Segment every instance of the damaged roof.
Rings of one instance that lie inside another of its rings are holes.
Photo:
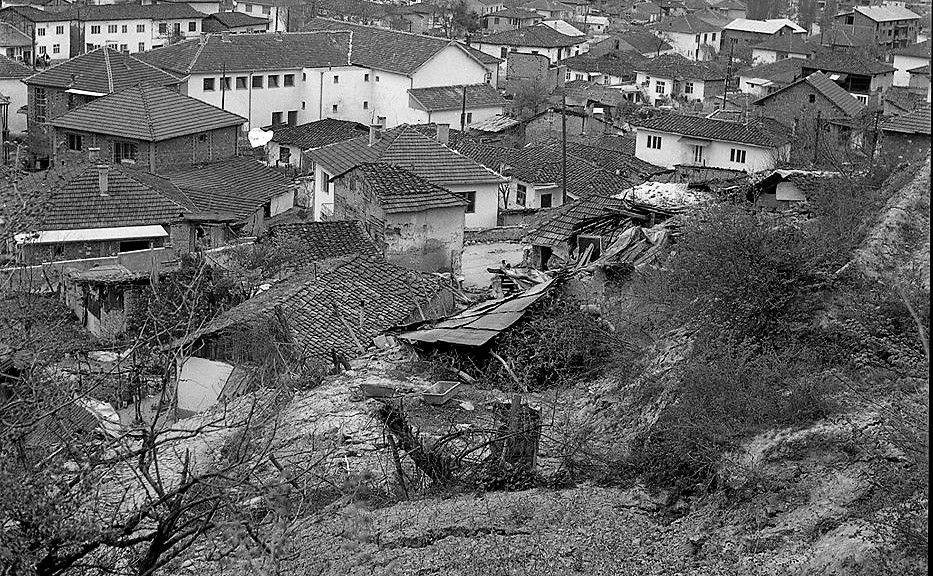
[[[310,360],[327,361],[333,348],[351,357],[357,356],[378,335],[396,326],[427,318],[423,314],[445,314],[435,300],[448,290],[439,277],[390,264],[382,256],[356,255],[315,264],[218,316],[207,325],[176,344],[180,345],[223,334],[265,320],[273,320],[280,312],[287,326],[291,342]]]
[[[302,151],[317,148],[368,134],[369,128],[362,124],[356,122],[331,118],[327,118],[294,126],[285,124],[272,126],[270,130],[274,133],[271,141],[281,144],[298,146]]]
[[[302,262],[320,261],[332,258],[361,254],[376,255],[381,254],[363,227],[361,222],[353,220],[344,221],[295,222],[271,226],[265,231],[273,244],[291,240],[301,244],[302,250],[296,259]]]
[[[378,199],[380,205],[387,214],[415,212],[444,208],[464,208],[469,204],[466,200],[439,186],[405,169],[385,163],[362,164],[352,171],[358,171]]]

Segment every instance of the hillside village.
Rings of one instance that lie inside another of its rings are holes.
[[[3,0],[0,4],[0,121],[3,182],[0,207],[0,574],[463,574],[926,574],[928,549],[929,269],[932,4],[891,0],[428,0],[417,2],[353,0]]]

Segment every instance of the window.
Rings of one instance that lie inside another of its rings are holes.
[[[498,17],[494,17],[496,18],[493,18],[494,22],[496,25],[500,24],[500,19]]]
[[[248,12],[252,12],[254,7],[252,4],[245,4],[245,11]]]
[[[656,81],[655,84],[655,92],[658,94],[664,94],[666,90],[666,83],[663,81]]]
[[[732,148],[730,151],[730,162],[740,163],[744,164],[746,161],[746,150]]]
[[[173,26],[173,33],[176,37],[177,36],[181,35],[181,24],[179,23],[174,23]]]
[[[291,153],[291,149],[287,146],[279,146],[279,162],[283,164],[288,164],[290,161]]]
[[[138,154],[138,148],[136,143],[115,141],[113,144],[113,157],[114,163],[120,163],[124,160],[136,161]]]
[[[203,91],[215,91],[215,78],[203,78]]]
[[[147,250],[151,248],[151,241],[147,240],[133,240],[129,241],[123,241],[119,243],[119,252],[127,252],[143,250]]]
[[[661,143],[662,139],[660,136],[648,135],[647,138],[647,147],[651,149],[655,149],[660,150],[661,148]]]
[[[231,86],[232,78],[228,77],[222,77],[221,80],[221,90],[226,91],[227,91],[231,90]]]
[[[92,25],[90,28],[90,34],[100,34],[101,32],[101,26],[99,25]]]
[[[334,75],[333,78],[333,84],[338,84],[339,82],[339,77],[338,75]]]
[[[378,75],[375,76],[375,81],[378,82],[380,82],[380,76]]]
[[[53,54],[59,54],[60,52],[60,44],[53,44],[52,49]]]
[[[277,125],[282,123],[283,121],[283,112],[279,111],[280,112],[273,112],[272,115],[272,119],[271,124],[273,125]]]
[[[83,139],[81,135],[77,134],[68,134],[68,149],[74,151],[81,151],[83,148]]]
[[[235,85],[237,90],[246,89],[247,87],[247,83],[248,77],[244,76],[238,76],[235,81]]]
[[[138,33],[145,33],[146,29],[145,25],[143,24],[138,24],[136,27],[137,34]]]
[[[501,47],[500,50],[500,58],[505,59],[507,58],[508,52],[508,48],[506,47]]]
[[[193,21],[192,21],[188,23],[188,31],[191,32],[196,32],[197,30],[197,22]]]
[[[697,34],[696,37],[696,43],[699,44],[701,38],[699,34]]]
[[[716,41],[716,33],[714,32],[711,37],[711,41],[714,42]]]
[[[808,95],[808,100],[811,104],[816,102],[816,95],[811,93],[811,94]]]
[[[117,33],[118,29],[118,26],[114,24],[110,25],[108,25],[107,30],[108,30],[108,34],[113,34]]]
[[[129,49],[127,44],[120,44],[120,48],[119,49],[121,52],[128,53]]]
[[[146,51],[145,44],[145,42],[139,42],[138,45],[138,51],[141,52],[142,52]]]
[[[34,101],[35,117],[37,122],[42,123],[46,122],[47,110],[47,95],[45,89],[36,87],[34,94]]]
[[[468,204],[467,204],[465,212],[470,214],[475,213],[476,209],[476,191],[467,191],[465,192],[460,192],[458,193],[462,198],[466,200]]]
[[[687,94],[693,94],[694,92],[694,84],[691,82],[685,82],[684,87],[684,93]]]
[[[252,88],[259,89],[263,88],[263,81],[264,77],[262,76],[253,76],[252,79]]]
[[[288,124],[293,126],[297,124],[298,114],[297,110],[291,110],[293,111],[288,111],[287,116],[287,120]]]
[[[338,106],[337,104],[333,104],[332,107],[332,113],[337,113],[338,111]]]
[[[705,33],[703,35],[703,42],[706,43],[708,42],[708,35],[709,34]]]
[[[553,204],[553,198],[552,194],[549,193],[545,194],[540,194],[540,208],[551,208]]]
[[[36,31],[36,35],[39,36],[45,36],[46,31],[45,28],[37,28]]]
[[[295,82],[295,75],[293,74],[285,74],[283,77],[283,85],[287,87],[291,87],[294,86]]]
[[[362,107],[364,110],[368,110],[369,108],[369,102],[367,101],[363,101],[362,106]]]
[[[848,25],[853,25],[854,23],[854,15],[847,15],[845,19],[845,24]]]
[[[262,13],[266,15],[269,15],[271,11],[270,8],[270,6],[265,5],[263,6],[262,7]]]
[[[702,165],[704,163],[704,159],[703,146],[701,145],[693,145],[692,147],[693,163],[698,165]]]
[[[531,54],[536,55],[539,53],[538,50],[531,50]]]
[[[385,127],[387,118],[383,116],[379,116],[378,115],[376,124],[379,126]]]
[[[42,55],[46,54],[46,47],[44,46],[39,46],[38,48],[38,52],[41,56]]]
[[[158,27],[159,35],[163,35],[167,34],[167,23],[159,23]]]
[[[128,26],[126,25],[122,25],[121,28],[121,33],[126,34],[128,31]]]
[[[267,88],[279,88],[279,75],[269,75],[267,79]]]
[[[516,203],[521,206],[526,206],[527,196],[527,187],[522,184],[517,184],[516,195]]]
[[[370,76],[367,72],[367,74],[364,74],[364,82],[369,82],[370,80]]]
[[[57,26],[56,27],[56,31],[55,33],[61,35],[59,34],[64,34],[64,27],[63,25],[59,25]]]
[[[107,42],[106,45],[109,48],[113,50],[117,50],[117,43],[115,42]]]

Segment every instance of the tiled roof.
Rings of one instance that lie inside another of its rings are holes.
[[[807,73],[818,70],[827,73],[831,72],[872,76],[892,72],[896,69],[892,66],[872,59],[865,58],[853,53],[836,51],[824,49],[820,49],[808,59],[803,61],[801,65],[804,72]]]
[[[515,46],[523,46],[547,48],[566,47],[574,46],[586,41],[586,36],[571,37],[563,34],[543,24],[538,24],[533,26],[513,29],[486,36],[476,41],[485,44]]]
[[[728,30],[750,32],[765,34],[774,34],[785,27],[790,27],[794,33],[803,33],[807,31],[790,20],[785,18],[762,20],[758,20],[739,18],[729,23],[724,29]]]
[[[15,13],[28,20],[35,22],[67,22],[69,17],[56,12],[47,11],[36,8],[32,6],[11,6],[2,8],[2,12],[10,11]]]
[[[100,94],[108,94],[138,84],[150,84],[162,86],[176,85],[180,82],[178,78],[139,59],[133,55],[125,54],[107,47],[101,47],[55,65],[26,79],[27,84],[85,91]]]
[[[408,75],[412,74],[438,53],[450,45],[456,45],[465,50],[464,46],[450,40],[373,27],[347,22],[312,17],[304,26],[304,30],[348,30],[352,32],[352,51],[350,57],[352,63],[356,65]],[[466,50],[469,54],[474,55],[472,51]]]
[[[739,143],[765,147],[776,147],[785,144],[791,140],[791,134],[785,127],[769,119],[760,119],[745,123],[676,114],[670,114],[634,123],[639,128],[676,134],[697,138]]]
[[[193,134],[230,126],[238,126],[246,122],[244,118],[165,87],[148,85],[136,85],[94,100],[80,107],[65,113],[49,122],[55,127],[118,136],[152,142],[157,142],[189,134]]]
[[[504,107],[507,102],[494,87],[485,83],[478,84],[431,87],[427,88],[414,88],[408,90],[409,94],[427,111],[459,110],[463,104],[464,90],[466,91],[466,108],[489,107]]]
[[[722,29],[731,22],[733,19],[726,16],[721,12],[713,10],[707,6],[692,13],[692,15],[709,24]]]
[[[903,20],[919,19],[920,16],[908,9],[896,6],[858,6],[853,9],[876,22],[881,22]]]
[[[108,191],[105,197],[100,191],[98,167],[89,166],[63,186],[52,193],[41,216],[40,230],[70,230],[74,229],[167,224],[177,220],[181,214],[188,211],[185,206],[167,197],[159,191],[136,178],[133,172],[118,166],[108,166],[107,171]]]
[[[31,46],[32,42],[32,39],[14,26],[6,22],[0,22],[0,46],[4,47],[25,46]]]
[[[351,358],[360,354],[356,341],[367,347],[375,336],[391,328],[421,318],[419,309],[430,315],[434,307],[430,305],[446,289],[438,277],[390,264],[382,256],[358,255],[310,265],[312,269],[289,278],[215,318],[207,327],[192,334],[186,341],[192,341],[273,318],[280,313],[287,324],[291,338],[297,348],[313,360],[329,361],[331,349],[335,348]]]
[[[336,176],[361,164],[382,162],[401,166],[440,186],[463,184],[503,182],[503,178],[466,157],[445,146],[434,139],[419,132],[414,126],[402,125],[384,133],[371,147],[367,136],[329,145],[309,152],[313,160],[320,163]]]
[[[671,32],[689,34],[715,32],[719,32],[723,29],[722,26],[710,23],[691,14],[687,14],[676,18],[665,18],[658,22],[650,24],[646,27],[659,32]]]
[[[931,40],[925,40],[925,41],[896,49],[892,53],[895,55],[914,56],[912,57],[931,59]]]
[[[362,174],[364,180],[369,184],[379,200],[381,206],[386,213],[416,212],[439,208],[465,207],[467,203],[464,199],[441,187],[405,169],[385,163],[375,163],[373,164],[364,164],[353,170]]]
[[[513,8],[507,8],[488,15],[487,17],[507,18],[524,19],[544,19],[541,15],[536,12],[518,7]]]
[[[0,55],[0,78],[4,79],[13,78],[17,78],[21,79],[32,75],[34,71],[20,62],[18,62],[4,55]]]
[[[530,228],[523,239],[523,243],[541,246],[555,246],[562,245],[573,233],[574,226],[582,221],[599,216],[615,213],[626,206],[623,200],[614,198],[609,195],[598,195],[580,199],[563,205],[555,209],[548,218]]]
[[[567,66],[568,70],[605,74],[623,78],[634,78],[635,71],[646,59],[636,52],[623,52],[619,51],[607,53],[601,56],[591,56],[587,53],[562,60],[559,64]]]
[[[71,7],[59,13],[63,17],[67,17],[68,20],[87,21],[142,20],[167,20],[178,19],[199,20],[206,15],[187,4],[180,3],[150,4],[128,3],[117,3],[113,4]]]
[[[186,196],[191,200],[199,212],[231,212],[238,218],[242,219],[251,215],[274,197],[287,193],[292,189],[291,182],[279,172],[250,158],[240,157],[221,161],[178,168],[160,175],[183,191]]]
[[[863,35],[852,33],[840,27],[834,27],[819,36],[819,41],[823,46],[832,47],[865,47],[872,45],[872,40],[869,35]]]
[[[619,49],[623,51],[633,51],[642,54],[656,54],[661,51],[671,50],[671,45],[651,32],[636,30],[630,30],[618,33],[603,41],[612,46],[614,41],[618,40],[620,45]]]
[[[719,0],[721,1],[711,3],[716,9],[723,10],[735,9],[736,10],[744,10],[748,8],[745,3],[738,0]]]
[[[584,80],[573,80],[564,84],[564,94],[568,97],[568,101],[596,102],[601,105],[612,106],[617,106],[624,105],[628,102],[622,92],[611,87],[597,83]]]
[[[270,226],[265,232],[274,244],[286,241],[292,241],[301,244],[301,254],[296,257],[296,261],[305,262],[319,261],[332,258],[362,254],[379,255],[379,251],[359,221],[349,220],[345,221],[299,222]]]
[[[909,112],[926,105],[926,93],[921,93],[904,86],[891,86],[884,92],[884,102],[886,106],[892,107],[896,108],[902,112]]]
[[[802,83],[806,83],[822,95],[849,117],[855,116],[865,110],[865,106],[821,72],[814,73],[794,83],[754,101],[755,105],[762,105],[773,97]]]
[[[927,106],[902,115],[899,115],[884,121],[881,125],[882,131],[912,134],[931,134],[931,109],[928,104]]]
[[[246,26],[269,24],[269,18],[254,16],[242,12],[234,11],[228,11],[211,14],[205,17],[205,20],[209,19],[217,22],[225,28],[234,28]]]
[[[542,25],[547,26],[562,34],[573,37],[583,36],[587,33],[571,23],[561,19],[547,19],[542,22]]]
[[[721,65],[711,62],[697,62],[688,60],[679,54],[663,54],[654,58],[648,59],[638,64],[635,68],[638,72],[643,72],[653,77],[694,79],[705,80],[719,80],[724,79],[726,74]]]
[[[263,33],[231,34],[211,34],[198,39],[187,40],[140,54],[140,58],[160,68],[183,74],[246,72],[268,70],[287,70],[303,68],[316,68],[348,65],[350,50],[350,34],[324,31],[274,34]],[[354,52],[356,47],[354,38]]]
[[[501,64],[504,60],[487,53],[481,51],[477,49],[458,42],[458,45],[464,49],[472,56],[484,64]]]
[[[272,141],[280,144],[297,146],[302,150],[317,148],[368,134],[368,127],[356,122],[328,118],[295,126],[281,125],[272,127],[273,135]]]
[[[753,49],[757,49],[808,55],[817,49],[818,45],[812,44],[805,39],[803,34],[787,34],[783,36],[774,36],[756,45],[752,46]]]
[[[757,78],[768,80],[776,84],[788,84],[796,80],[801,75],[801,68],[805,60],[796,58],[787,58],[771,63],[742,69],[736,72],[736,76],[740,77]]]
[[[919,75],[930,76],[931,72],[931,64],[926,65],[922,66],[908,70],[908,74]]]

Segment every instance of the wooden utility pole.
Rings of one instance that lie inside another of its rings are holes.
[[[467,88],[464,84],[462,92],[462,97],[460,130],[462,134],[465,130],[466,120],[466,112],[467,92]]]
[[[567,186],[567,146],[566,123],[566,96],[565,93],[562,97],[561,117],[562,133],[562,161],[562,179],[561,206],[566,202]]]
[[[814,148],[813,161],[814,167],[817,163],[818,157],[818,149],[820,140],[821,126],[821,111],[818,110],[816,119]]]
[[[727,101],[727,94],[729,90],[729,86],[731,81],[733,58],[734,48],[734,44],[730,44],[730,52],[728,64],[726,72],[723,95],[723,101],[722,108],[725,112]]]

